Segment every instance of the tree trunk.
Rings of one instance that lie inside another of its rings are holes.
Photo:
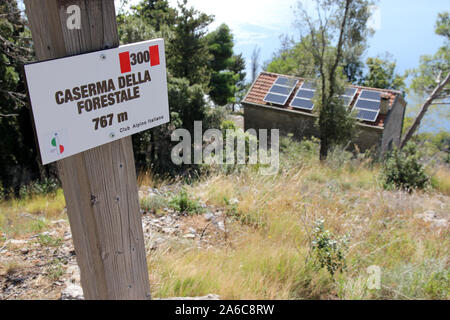
[[[320,161],[325,161],[327,159],[328,151],[328,143],[326,139],[321,139],[320,148]]]
[[[430,95],[422,106],[420,111],[409,130],[408,131],[404,137],[401,143],[400,148],[403,148],[412,137],[418,128],[421,122],[421,121],[428,110],[429,107],[438,96],[440,93],[450,81],[450,72],[449,72],[444,81],[437,86]]]

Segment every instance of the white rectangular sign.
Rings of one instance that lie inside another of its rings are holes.
[[[164,39],[156,39],[96,52],[26,65],[25,70],[41,157],[44,165],[90,149],[163,124],[170,121],[168,101]]]

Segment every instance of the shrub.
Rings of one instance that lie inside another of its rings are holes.
[[[239,172],[244,169],[250,164],[255,164],[258,156],[258,154],[251,153],[251,145],[257,147],[258,142],[257,137],[237,127],[233,121],[226,120],[221,122],[220,128],[223,136],[223,153],[221,158],[213,152],[210,157],[206,156],[204,159],[204,164],[200,165],[201,173],[206,175],[215,172],[220,172],[226,174],[230,174],[235,172]],[[238,141],[243,141],[244,148],[245,148],[241,154],[238,148]],[[233,158],[227,159],[228,147],[231,147],[231,151],[233,152]],[[233,142],[230,146],[227,145],[227,141]],[[256,158],[251,158],[251,156],[256,156]]]
[[[164,208],[168,206],[168,202],[163,196],[155,195],[151,196],[144,198],[143,197],[140,201],[140,205],[141,209],[147,212],[153,212],[155,213]]]
[[[34,182],[31,186],[31,190],[33,194],[45,195],[50,194],[55,194],[57,190],[59,187],[59,183],[56,179],[52,178],[46,178],[46,179],[39,181]]]
[[[319,140],[314,137],[310,139],[305,138],[301,141],[294,140],[292,134],[289,134],[287,137],[283,136],[280,137],[280,150],[282,161],[285,165],[285,166],[289,168],[293,165],[297,165],[301,163],[314,161],[317,159],[319,150]]]
[[[174,209],[178,211],[183,213],[194,214],[203,213],[204,209],[197,200],[194,200],[189,197],[188,193],[184,190],[182,190],[179,194],[173,197],[169,202],[169,206]]]
[[[345,256],[348,245],[348,240],[346,236],[337,239],[330,231],[325,229],[323,219],[318,219],[315,223],[313,231],[311,247],[319,263],[321,268],[326,267],[330,274],[334,275],[336,271],[340,271],[344,269],[346,264],[345,261]]]
[[[47,178],[43,180],[38,180],[33,182],[27,186],[21,186],[19,190],[19,198],[26,198],[35,195],[55,195],[59,187],[59,181],[53,178]]]
[[[421,154],[418,152],[417,147],[414,143],[410,142],[401,150],[395,149],[387,156],[384,162],[382,172],[384,180],[384,187],[389,190],[393,187],[406,190],[410,192],[415,189],[423,189],[428,186],[430,180],[426,173],[424,168],[420,161]]]

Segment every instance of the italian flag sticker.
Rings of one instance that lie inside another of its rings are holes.
[[[60,139],[59,138],[58,133],[54,133],[54,135],[51,141],[51,145],[56,148],[57,153],[58,155],[63,153],[64,151],[64,146],[60,143]]]

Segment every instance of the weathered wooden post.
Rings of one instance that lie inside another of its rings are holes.
[[[85,299],[150,299],[150,289],[139,203],[131,136],[123,138],[58,161],[57,165],[64,192],[77,260],[81,273],[81,283],[83,288]],[[47,60],[115,47],[119,45],[114,4],[113,0],[25,0],[26,10],[32,33],[36,53],[38,60]],[[73,5],[78,6],[81,20],[80,28],[69,29],[67,21],[69,17],[67,8]],[[46,81],[44,73],[41,81]]]

